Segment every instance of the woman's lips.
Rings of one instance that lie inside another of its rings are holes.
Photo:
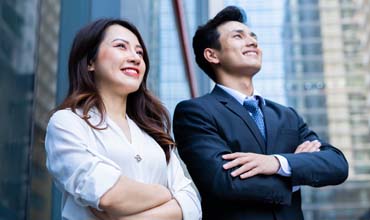
[[[121,71],[126,75],[138,78],[139,76],[139,70],[136,68],[128,67],[130,68],[122,68]]]

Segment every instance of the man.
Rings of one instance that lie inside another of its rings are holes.
[[[306,124],[294,109],[283,106],[262,97],[253,87],[253,77],[261,68],[261,52],[255,35],[245,24],[245,12],[235,6],[229,6],[220,12],[203,26],[199,27],[193,39],[193,47],[197,63],[216,84],[211,93],[196,99],[181,102],[176,108],[174,118],[174,132],[180,155],[187,167],[202,197],[203,220],[223,219],[228,220],[273,220],[298,220],[303,219],[299,186],[306,185],[317,187],[342,183],[348,177],[348,165],[341,151],[326,143],[321,143],[318,136],[308,128]]]

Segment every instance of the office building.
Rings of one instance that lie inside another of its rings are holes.
[[[286,74],[291,73],[295,78],[298,91],[296,100],[289,98],[288,101],[293,100],[292,105],[296,102],[296,106],[299,112],[302,112],[309,125],[323,137],[335,146],[339,147],[345,154],[350,166],[350,176],[346,183],[338,186],[319,189],[305,188],[303,192],[303,204],[306,219],[356,219],[368,210],[369,198],[369,181],[368,172],[369,139],[368,116],[366,109],[366,94],[365,75],[360,61],[361,53],[358,35],[359,27],[354,18],[356,11],[355,1],[343,1],[291,0],[286,2],[286,26],[284,30],[286,34]],[[287,77],[287,83],[293,78]]]

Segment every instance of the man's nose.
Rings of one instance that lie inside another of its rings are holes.
[[[258,47],[258,42],[256,38],[252,36],[248,36],[246,39],[247,45],[249,46]]]

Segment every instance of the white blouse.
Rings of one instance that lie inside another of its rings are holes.
[[[47,156],[46,166],[52,175],[57,186],[62,192],[62,220],[87,220],[96,219],[89,210],[87,206],[99,209],[99,201],[102,195],[112,187],[121,175],[144,183],[155,184],[160,184],[168,188],[181,207],[184,220],[196,220],[201,219],[201,208],[199,199],[191,184],[191,180],[185,177],[184,172],[176,155],[172,150],[170,162],[167,166],[164,152],[156,141],[136,125],[134,121],[127,117],[132,143],[130,143],[118,125],[107,116],[100,127],[105,129],[101,130],[93,129],[82,119],[70,109],[56,111],[51,118],[47,128],[45,145]],[[92,117],[88,120],[94,125],[98,125],[101,116],[96,110],[91,110],[88,114]],[[79,109],[78,114],[83,115]]]

